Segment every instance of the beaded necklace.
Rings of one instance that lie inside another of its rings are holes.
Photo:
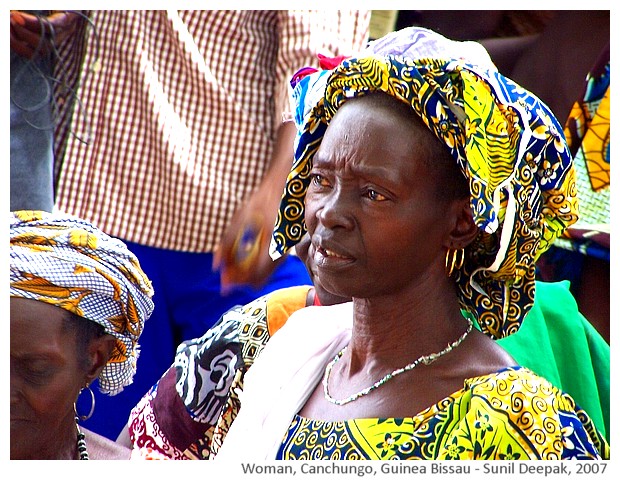
[[[396,376],[400,374],[413,369],[421,363],[427,365],[433,362],[442,356],[448,353],[458,346],[467,336],[471,332],[473,325],[469,319],[466,319],[468,323],[467,329],[458,339],[451,343],[445,348],[439,352],[429,354],[420,357],[411,363],[392,372],[387,374],[382,378],[370,386],[344,399],[340,400],[334,398],[329,394],[328,387],[328,382],[329,376],[333,367],[342,356],[348,347],[348,345],[343,348],[326,367],[323,379],[323,385],[324,395],[327,400],[333,404],[341,406],[351,402],[365,395],[378,388]]]
[[[77,418],[76,417],[77,440],[77,445],[79,460],[89,460],[89,457],[86,446],[85,435],[80,429],[77,422]]]

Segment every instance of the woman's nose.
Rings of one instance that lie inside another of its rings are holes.
[[[325,197],[325,201],[323,205],[319,210],[317,215],[320,222],[327,228],[333,229],[339,227],[347,229],[352,229],[355,223],[352,197],[351,199],[352,192],[346,192],[339,188],[335,188],[329,195]]]

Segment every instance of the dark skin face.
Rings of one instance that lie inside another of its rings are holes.
[[[71,459],[76,457],[76,432],[73,406],[81,389],[95,378],[108,360],[113,342],[108,335],[92,341],[87,348],[87,365],[86,369],[78,357],[75,333],[66,326],[67,312],[61,308],[35,300],[10,297],[10,381],[11,459]]]
[[[370,110],[359,105],[363,99],[345,102],[328,128],[320,148],[314,158],[311,184],[306,196],[306,224],[315,250],[314,259],[318,276],[325,289],[344,297],[371,297],[385,295],[419,282],[441,270],[452,219],[446,213],[455,207],[437,199],[435,184],[430,179],[429,170],[421,160],[416,159],[416,152],[421,152],[420,142],[410,127],[403,127],[399,118],[382,110]]]
[[[435,168],[441,156],[434,155],[426,127],[393,104],[368,96],[347,101],[334,116],[314,157],[310,184],[305,201],[305,221],[311,240],[309,265],[316,283],[333,295],[353,299],[353,319],[351,339],[348,348],[331,372],[328,382],[331,394],[342,399],[362,390],[396,369],[423,355],[439,351],[464,333],[467,325],[461,314],[454,281],[445,274],[446,249],[465,248],[479,232],[473,221],[467,196],[449,194],[451,182],[442,183],[442,175],[451,170]],[[491,372],[512,362],[494,342],[479,332],[473,331],[461,346],[432,364],[400,375],[371,393],[343,406],[335,406],[324,399],[322,383],[318,385],[300,412],[302,416],[330,421],[354,418],[402,418],[414,415],[462,387],[464,378]]]

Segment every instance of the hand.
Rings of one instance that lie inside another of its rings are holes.
[[[293,122],[287,122],[282,124],[278,130],[272,159],[268,170],[260,185],[246,201],[238,208],[224,233],[214,256],[213,269],[220,269],[222,290],[227,293],[234,285],[247,284],[258,287],[265,283],[268,278],[283,258],[273,261],[269,254],[270,241],[285,183],[293,161],[293,143],[296,131]]]
[[[51,51],[53,45],[57,45],[65,40],[74,33],[80,15],[73,12],[62,12],[58,11],[48,16],[44,17],[14,10],[10,11],[10,33],[11,49],[20,55],[29,59],[37,55],[44,55]]]
[[[220,269],[221,277],[222,293],[226,293],[233,289],[235,285],[251,285],[255,287],[261,287],[282,260],[273,261],[269,254],[269,246],[275,220],[278,202],[274,202],[275,197],[259,189],[237,210],[227,228],[214,255],[213,269]],[[276,201],[280,198],[278,193]]]

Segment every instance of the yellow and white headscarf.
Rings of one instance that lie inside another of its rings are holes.
[[[475,241],[465,249],[465,263],[456,275],[461,305],[475,316],[483,331],[493,338],[501,338],[514,333],[533,304],[536,260],[565,229],[577,220],[576,184],[572,158],[560,125],[548,107],[536,97],[499,72],[482,46],[473,42],[455,42],[427,29],[412,27],[387,35],[371,44],[367,50],[329,70],[301,69],[291,82],[296,109],[294,117],[298,132],[295,141],[295,161],[288,177],[270,247],[271,257],[277,258],[298,242],[307,230],[304,221],[304,199],[310,180],[313,156],[319,148],[325,131],[340,106],[349,99],[372,92],[383,92],[409,105],[447,148],[469,183],[471,208],[479,233]]]
[[[19,211],[10,213],[10,296],[37,300],[57,306],[103,326],[106,332],[116,338],[116,346],[108,363],[99,376],[99,384],[102,392],[113,395],[121,391],[132,382],[139,350],[138,340],[146,321],[153,311],[154,305],[151,299],[153,291],[150,281],[142,270],[138,260],[120,240],[111,237],[84,220],[61,213],[54,214],[40,211]]]

